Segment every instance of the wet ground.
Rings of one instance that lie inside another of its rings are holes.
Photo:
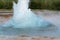
[[[44,30],[35,30],[35,27],[34,30],[29,30],[30,29],[2,28],[2,29],[0,28],[0,33],[1,35],[21,35],[21,34],[26,34],[32,36],[33,35],[33,36],[53,36],[53,37],[60,37],[60,11],[49,11],[49,10],[33,10],[34,13],[36,13],[39,16],[52,23],[52,24],[56,25],[56,27],[55,26],[54,27],[48,28],[47,27],[46,28],[43,28]],[[11,18],[12,17],[12,12],[10,13],[10,12],[8,12],[6,14],[4,13],[5,15],[4,15],[0,13],[1,15],[0,15],[0,22],[1,24],[7,21],[7,20],[9,20],[9,18]],[[8,14],[7,16],[6,14]],[[3,13],[3,12],[2,12]]]

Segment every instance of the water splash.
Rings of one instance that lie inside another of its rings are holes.
[[[40,17],[39,17],[30,10],[32,9],[29,9],[29,0],[18,0],[18,1],[17,5],[14,1],[13,4],[13,17],[9,20],[2,26],[6,27],[10,27],[13,26],[15,28],[29,28],[32,27],[30,28],[38,27],[36,28],[45,27],[49,27],[53,25],[49,22],[45,20]]]

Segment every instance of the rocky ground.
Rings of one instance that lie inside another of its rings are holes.
[[[0,40],[60,40],[60,38],[50,37],[48,37],[44,36],[46,37],[38,36],[31,36],[33,37],[29,36],[24,36],[26,35],[20,36],[10,36],[4,35],[0,35]]]

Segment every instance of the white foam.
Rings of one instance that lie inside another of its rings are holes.
[[[18,0],[18,1],[17,5],[14,1],[13,4],[13,17],[2,26],[7,27],[13,26],[15,28],[23,28],[32,27],[30,28],[34,27],[38,27],[36,28],[43,27],[47,27],[52,25],[52,24],[48,22],[40,17],[39,17],[30,10],[32,9],[29,9],[29,0]]]

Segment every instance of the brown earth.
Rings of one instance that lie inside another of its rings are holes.
[[[31,36],[33,37],[24,35],[20,36],[10,36],[4,35],[0,35],[0,40],[60,40],[59,38],[51,37],[44,36],[46,37],[38,36]]]

